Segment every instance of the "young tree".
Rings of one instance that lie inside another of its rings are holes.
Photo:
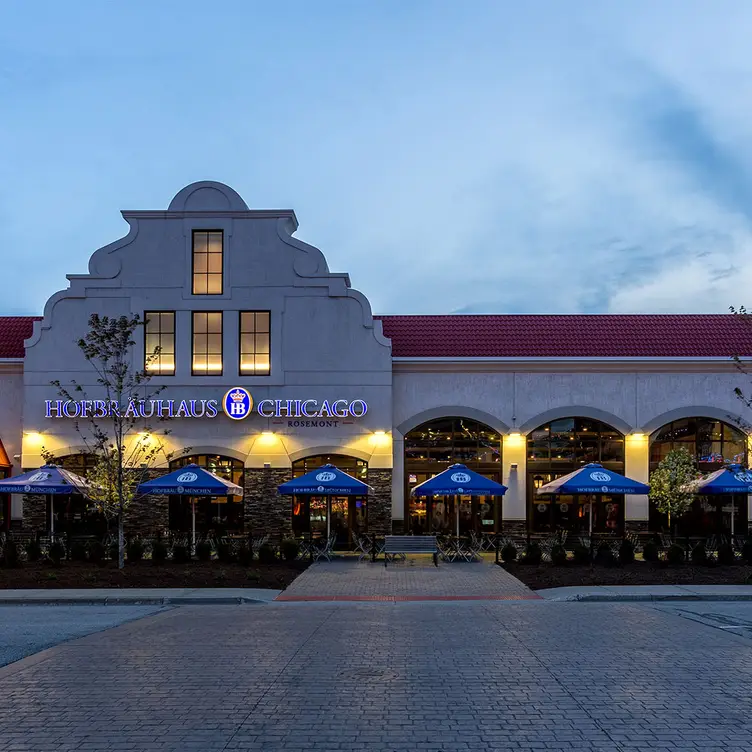
[[[136,497],[138,484],[147,479],[147,473],[159,456],[168,461],[173,454],[165,452],[164,438],[171,432],[143,424],[144,406],[164,390],[164,386],[149,390],[150,375],[149,366],[159,356],[159,347],[147,357],[144,369],[134,368],[132,350],[135,344],[134,331],[144,324],[138,315],[114,317],[91,314],[88,324],[89,332],[76,343],[96,373],[97,395],[90,397],[82,385],[74,381],[67,387],[57,380],[52,382],[62,399],[87,402],[86,415],[75,419],[75,426],[86,452],[96,457],[96,463],[88,478],[93,488],[90,495],[107,517],[117,516],[118,526],[118,567],[124,567],[124,512]],[[51,453],[42,451],[46,461],[55,460]]]
[[[649,499],[654,502],[661,513],[666,513],[668,517],[668,526],[670,531],[672,515],[681,517],[690,507],[694,498],[690,484],[700,476],[695,460],[684,447],[671,450],[650,475],[649,482],[650,486]]]

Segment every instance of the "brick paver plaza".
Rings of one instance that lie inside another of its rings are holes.
[[[491,599],[506,600],[535,599],[540,598],[516,578],[490,561],[446,564],[435,567],[430,556],[411,556],[405,561],[398,561],[385,567],[383,562],[358,562],[354,560],[319,562],[308,568],[276,600],[418,600]]]
[[[270,752],[468,750],[752,750],[752,641],[650,606],[519,601],[508,602],[280,603],[250,606],[189,606],[162,610],[158,614],[62,645],[1,669],[0,750],[261,750]]]

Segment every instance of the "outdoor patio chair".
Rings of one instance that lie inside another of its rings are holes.
[[[259,549],[263,545],[268,542],[269,538],[268,534],[265,535],[257,536],[251,538],[251,542],[250,546],[254,557],[257,557]]]
[[[455,561],[458,555],[457,547],[451,539],[445,536],[437,536],[437,545],[439,549],[439,554],[444,561],[449,562]]]
[[[367,536],[355,534],[354,539],[355,544],[358,555],[358,561],[368,560],[372,553],[372,545],[371,541]]]
[[[313,555],[314,561],[318,561],[319,559],[324,558],[330,562],[333,554],[333,548],[336,538],[336,534],[330,534],[328,538],[320,544],[314,542],[313,547]]]

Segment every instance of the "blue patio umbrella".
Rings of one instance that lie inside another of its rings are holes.
[[[600,463],[589,463],[578,470],[556,479],[540,487],[537,491],[537,495],[580,494],[590,494],[594,495],[609,494],[649,494],[649,485],[631,479],[605,468]],[[592,535],[592,503],[590,509],[589,531]]]
[[[327,464],[319,468],[284,483],[278,486],[278,493],[285,495],[322,495],[327,497],[327,538],[331,533],[330,512],[331,496],[357,496],[366,495],[374,490],[366,483],[353,477],[331,464]]]
[[[54,495],[65,495],[80,494],[86,496],[91,488],[90,484],[83,478],[58,466],[50,464],[37,469],[0,481],[0,493],[19,494],[44,494],[50,502],[50,497]],[[54,511],[50,503],[50,534],[54,533]]]
[[[455,464],[431,478],[415,486],[411,491],[411,495],[425,497],[439,495],[460,496],[464,495],[501,497],[508,490],[506,486],[485,477],[462,464]],[[459,512],[456,516],[456,533],[459,537]]]
[[[195,551],[195,497],[243,496],[243,489],[239,486],[218,476],[214,473],[195,464],[189,464],[158,478],[138,484],[137,493],[142,494],[174,495],[191,497],[192,519],[192,546]]]
[[[715,495],[732,494],[731,531],[734,535],[734,509],[733,494],[752,494],[752,473],[738,465],[729,465],[696,480],[689,484],[689,490],[698,495]]]

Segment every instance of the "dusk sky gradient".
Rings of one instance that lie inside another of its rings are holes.
[[[91,252],[127,233],[120,209],[164,209],[180,187],[206,178],[231,184],[252,208],[294,208],[301,224],[297,237],[322,249],[332,271],[347,271],[378,313],[720,312],[752,301],[752,7],[750,0],[633,0],[538,0],[528,3],[499,0],[293,0],[73,2],[0,1],[0,208],[4,288],[0,314],[41,313],[47,297],[66,286],[65,273],[85,273]]]

